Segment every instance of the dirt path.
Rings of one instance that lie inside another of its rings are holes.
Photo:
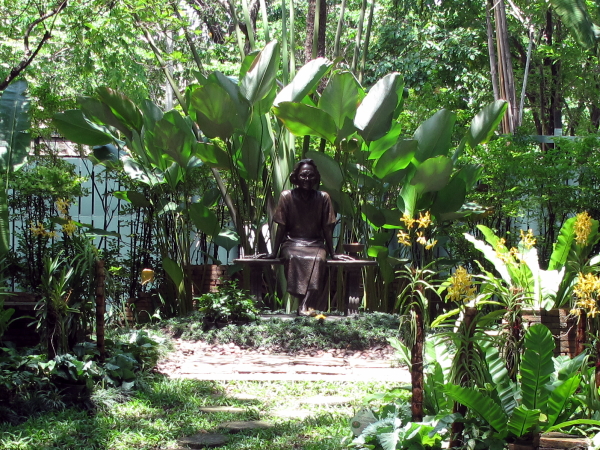
[[[404,367],[399,367],[393,357],[393,349],[387,347],[363,351],[334,350],[324,351],[310,351],[294,355],[272,353],[266,350],[244,350],[232,344],[211,346],[204,343],[174,339],[175,351],[158,364],[158,371],[172,378],[185,378],[205,380],[298,380],[309,381],[313,380],[334,381],[388,381],[398,383],[410,383],[409,371]]]

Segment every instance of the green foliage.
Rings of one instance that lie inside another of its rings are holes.
[[[399,320],[398,316],[380,313],[369,313],[354,318],[328,319],[321,320],[310,317],[297,317],[290,321],[277,318],[266,319],[240,326],[229,325],[223,328],[203,331],[202,316],[196,314],[183,318],[171,319],[164,323],[155,326],[166,326],[170,333],[187,340],[201,340],[210,344],[218,344],[233,343],[243,348],[264,348],[272,351],[292,353],[308,350],[346,349],[356,351],[376,347],[382,347],[388,344],[387,338],[398,337]]]
[[[198,309],[207,323],[230,323],[236,321],[253,321],[257,320],[259,311],[254,300],[248,293],[243,290],[238,288],[236,281],[225,281],[218,286],[217,292],[204,294],[196,300]]]

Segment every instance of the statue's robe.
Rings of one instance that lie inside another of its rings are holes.
[[[285,237],[280,249],[280,255],[284,260],[287,283],[287,291],[297,297],[303,297],[307,291],[322,291],[325,281],[327,252],[324,240],[323,230],[327,227],[332,227],[336,220],[334,209],[328,193],[312,189],[307,196],[302,196],[307,192],[301,192],[300,188],[282,191],[274,217],[274,221],[285,228]]]

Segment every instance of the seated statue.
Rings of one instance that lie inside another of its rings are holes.
[[[306,315],[316,308],[325,284],[327,254],[333,259],[351,260],[351,256],[334,254],[332,234],[336,219],[331,199],[328,193],[317,190],[320,183],[320,175],[314,161],[310,159],[303,159],[296,164],[290,176],[290,182],[297,187],[282,192],[275,212],[274,219],[278,226],[271,254],[260,256],[266,258],[274,258],[281,257],[284,261],[284,266],[287,282],[287,291],[299,299],[298,315]]]

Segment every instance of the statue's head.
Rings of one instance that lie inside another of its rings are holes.
[[[320,174],[315,163],[312,159],[301,159],[295,166],[290,176],[290,180],[292,184],[305,189],[316,189],[320,184]]]

